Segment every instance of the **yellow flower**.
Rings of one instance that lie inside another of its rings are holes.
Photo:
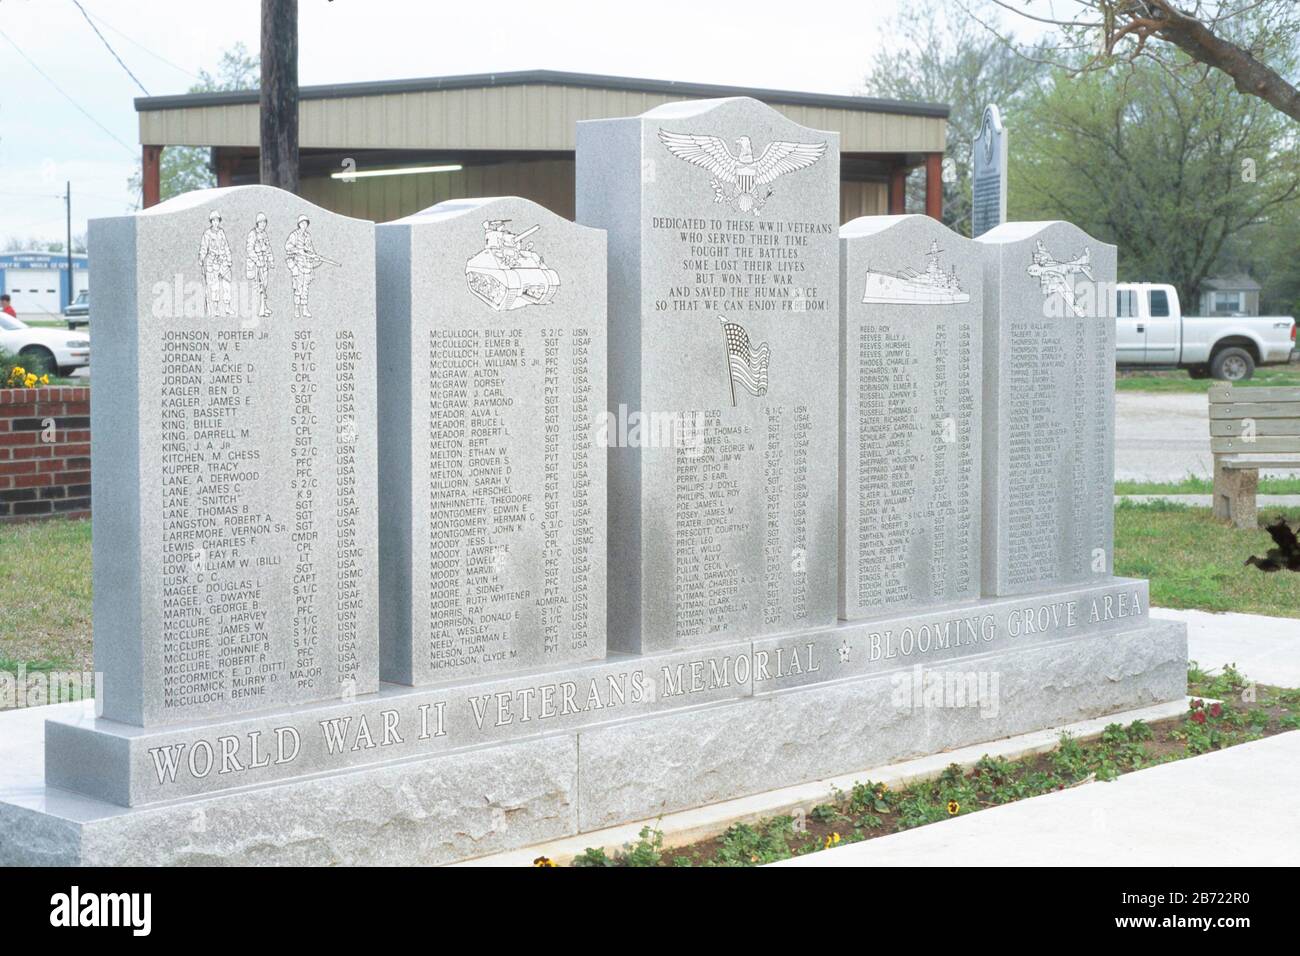
[[[551,859],[545,856],[540,856],[533,861],[533,865],[536,867],[555,867],[556,865]]]
[[[26,387],[31,388],[35,387],[37,380],[35,375],[29,374],[26,378],[25,383]]]
[[[838,833],[832,833],[825,838],[824,849],[828,849],[840,843],[842,839]]]
[[[48,374],[43,374],[40,379],[41,384],[45,385],[49,385],[50,380]]]
[[[950,815],[955,815],[959,813],[960,809],[960,804],[954,800],[950,800],[947,804],[947,810]]]

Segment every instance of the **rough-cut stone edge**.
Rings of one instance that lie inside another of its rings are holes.
[[[909,712],[892,703],[896,674],[774,693],[739,704],[728,704],[580,732],[579,825],[584,832],[805,781],[1181,697],[1186,689],[1186,628],[1154,624],[1138,630],[1028,649],[1017,655],[993,654],[941,664],[927,671],[997,671],[1012,681],[1011,697],[1001,701],[998,718],[984,721],[977,709],[922,708]]]
[[[444,759],[407,762],[199,801],[189,801],[117,816],[84,826],[83,865],[434,865],[576,832],[576,739],[557,737],[450,755]]]
[[[1056,750],[1062,733],[1081,741],[1095,740],[1109,723],[1155,722],[1184,714],[1192,698],[1185,696],[1180,699],[1064,725],[1060,725],[883,766],[872,767],[662,816],[628,823],[451,864],[458,867],[529,866],[541,855],[564,867],[587,849],[596,846],[611,855],[639,839],[641,829],[647,826],[661,831],[664,849],[683,847],[718,836],[735,824],[752,823],[778,816],[810,812],[816,805],[826,804],[835,791],[846,791],[867,779],[898,790],[916,782],[934,779],[953,763],[968,770],[986,755],[1012,761]]]

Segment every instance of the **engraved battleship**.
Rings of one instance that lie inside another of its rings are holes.
[[[517,235],[508,228],[509,219],[484,221],[484,248],[467,261],[465,271],[467,286],[472,294],[496,311],[507,311],[531,305],[547,305],[552,301],[561,284],[558,274],[547,266],[528,238],[541,228],[540,223]]]
[[[921,305],[943,305],[969,302],[970,295],[962,290],[955,268],[945,273],[937,262],[941,253],[936,240],[932,240],[927,255],[928,263],[924,273],[908,267],[899,272],[867,271],[863,303]]]

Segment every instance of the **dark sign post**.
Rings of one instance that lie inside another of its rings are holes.
[[[979,132],[973,144],[972,199],[972,237],[977,237],[1007,220],[1007,137],[998,106],[991,104],[986,107]]]

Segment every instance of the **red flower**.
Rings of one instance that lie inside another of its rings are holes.
[[[1203,699],[1194,699],[1190,705],[1192,710],[1197,710],[1201,709],[1204,705]]]
[[[1198,724],[1204,724],[1206,721],[1206,716],[1204,711],[1198,710],[1192,714],[1191,719]]]
[[[1216,702],[1211,705],[1209,710],[1210,716],[1217,718],[1222,715],[1222,708],[1220,703]]]

